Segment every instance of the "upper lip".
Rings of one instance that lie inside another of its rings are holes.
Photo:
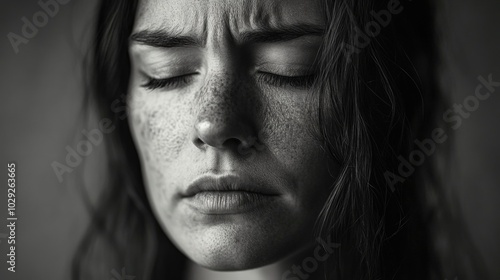
[[[241,176],[231,175],[209,175],[211,174],[199,177],[192,182],[181,196],[187,197],[191,197],[201,192],[213,192],[217,191],[221,192],[228,191],[234,191],[251,192],[266,195],[277,195],[277,193],[273,187],[260,180],[252,178],[242,178]]]

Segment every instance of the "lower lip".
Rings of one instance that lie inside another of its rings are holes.
[[[200,212],[204,214],[220,215],[221,214],[237,214],[251,211],[270,202],[275,199],[276,196],[270,195],[266,195],[259,193],[240,191],[207,191],[198,193],[194,196],[185,198],[188,204]]]

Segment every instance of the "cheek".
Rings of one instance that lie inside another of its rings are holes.
[[[318,141],[316,141],[311,133],[313,129],[317,124],[316,120],[312,118],[314,114],[307,104],[305,96],[291,96],[287,95],[283,94],[282,95],[276,94],[266,102],[268,104],[266,112],[266,117],[264,130],[264,134],[267,138],[267,143],[269,148],[276,158],[288,166],[288,169],[295,169],[296,172],[309,169],[304,167],[323,160],[317,156],[321,149]]]
[[[321,205],[320,200],[327,196],[330,185],[334,182],[334,177],[338,171],[337,165],[328,159],[320,143],[313,134],[318,124],[313,108],[304,104],[312,104],[304,98],[298,98],[295,96],[273,95],[273,98],[267,102],[266,123],[264,134],[267,138],[267,145],[272,155],[294,178],[297,188],[293,190],[296,203],[299,208],[317,206]]]
[[[183,102],[179,102],[170,98],[151,96],[145,96],[153,93],[138,93],[133,95],[129,98],[131,123],[137,145],[146,163],[153,163],[158,167],[162,167],[178,158],[179,154],[186,143],[188,138],[191,118],[189,112],[189,107]]]
[[[175,182],[171,181],[176,177],[168,170],[176,170],[174,163],[178,159],[188,140],[189,130],[191,118],[190,110],[186,105],[190,103],[178,100],[173,96],[162,96],[148,92],[138,91],[130,93],[128,101],[129,115],[129,122],[138,152],[141,158],[141,163],[149,197],[152,202],[155,213],[159,211],[158,215],[166,219],[170,219],[172,206],[170,202],[174,188]]]

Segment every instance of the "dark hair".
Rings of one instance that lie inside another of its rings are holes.
[[[397,173],[400,156],[406,159],[415,148],[414,140],[428,138],[433,128],[438,127],[437,114],[443,104],[437,81],[437,68],[439,61],[436,45],[434,14],[435,9],[430,1],[402,1],[403,12],[399,15],[392,14],[389,24],[367,37],[368,44],[360,45],[357,37],[375,17],[369,12],[387,10],[386,1],[362,0],[324,0],[324,5],[327,27],[324,43],[318,56],[319,72],[317,79],[318,109],[318,136],[326,152],[341,165],[340,175],[331,189],[331,193],[317,221],[317,235],[325,238],[329,236],[343,245],[340,255],[326,264],[327,272],[337,279],[423,279],[468,278],[468,273],[478,266],[471,254],[450,248],[468,243],[458,219],[452,215],[450,199],[446,194],[435,163],[440,153],[428,159],[413,174],[395,186],[387,184],[387,172]],[[115,105],[127,94],[130,68],[128,44],[137,8],[137,1],[101,0],[90,58],[91,100],[88,107],[98,107],[99,117],[113,119],[117,130],[107,136],[109,181],[95,209],[91,209],[92,222],[80,245],[73,264],[73,279],[103,279],[109,276],[111,270],[126,267],[128,273],[142,279],[180,279],[184,268],[185,258],[168,239],[154,217],[145,194],[139,160],[127,121],[122,120]]]

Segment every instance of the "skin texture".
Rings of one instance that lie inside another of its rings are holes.
[[[310,88],[268,82],[262,72],[290,76],[310,75],[314,68],[314,61],[322,36],[304,36],[287,41],[254,43],[244,42],[243,33],[269,27],[303,24],[324,25],[321,10],[315,1],[270,0],[212,1],[180,0],[142,0],[139,6],[133,33],[144,31],[160,31],[199,39],[200,45],[169,48],[157,47],[131,40],[130,53],[132,68],[128,99],[129,120],[141,160],[148,195],[157,219],[170,239],[196,264],[209,269],[229,271],[244,270],[277,264],[282,268],[295,261],[297,253],[312,246],[312,228],[336,175],[336,165],[327,159],[320,144],[310,130],[317,125],[314,112],[315,100]],[[205,174],[230,174],[263,182],[271,187],[277,195],[273,202],[248,212],[224,215],[206,215],[188,206],[182,194],[193,180]],[[145,88],[149,77],[163,79],[187,75],[186,81],[175,86],[152,89]]]

